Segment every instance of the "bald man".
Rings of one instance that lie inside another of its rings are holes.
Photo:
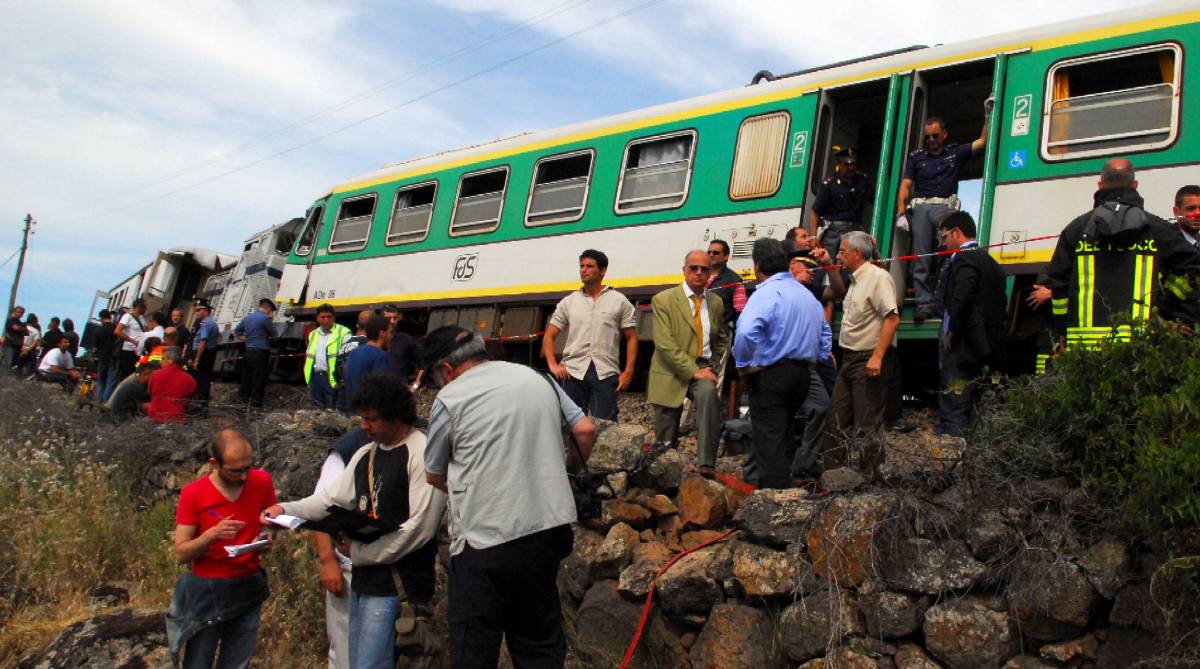
[[[1065,338],[1066,348],[1091,347],[1106,339],[1128,341],[1132,333],[1129,321],[1149,320],[1154,309],[1164,318],[1194,325],[1200,318],[1200,306],[1196,286],[1200,271],[1200,254],[1166,221],[1145,211],[1132,162],[1119,158],[1108,161],[1102,169],[1092,209],[1072,221],[1062,232],[1049,265],[1044,269],[1030,299],[1031,305],[1050,301],[1056,337]]]
[[[260,523],[260,513],[276,503],[273,481],[267,472],[252,467],[253,455],[249,441],[240,431],[228,429],[218,432],[210,443],[210,473],[182,489],[177,509],[173,552],[176,560],[191,567],[177,581],[167,619],[169,645],[176,665],[188,669],[211,669],[219,656],[218,667],[247,668],[254,650],[262,603],[268,595],[266,579],[258,555],[271,544]],[[227,548],[257,542],[261,543],[253,548],[234,556]]]

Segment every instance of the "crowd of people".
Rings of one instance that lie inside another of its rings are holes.
[[[396,652],[437,653],[440,643],[430,624],[439,528],[446,521],[450,540],[447,593],[451,667],[494,667],[505,643],[515,666],[561,667],[567,650],[556,580],[559,564],[572,550],[576,505],[567,473],[585,465],[597,433],[591,418],[618,419],[618,395],[632,384],[639,353],[637,312],[630,300],[605,282],[609,257],[591,248],[578,255],[580,286],[556,304],[541,342],[548,372],[492,359],[482,336],[455,325],[434,329],[419,343],[405,331],[396,305],[359,312],[354,330],[337,323],[334,307],[321,304],[306,342],[303,374],[314,406],[357,416],[360,425],[330,446],[311,496],[279,502],[268,472],[255,468],[251,442],[237,430],[222,430],[210,442],[210,473],[181,491],[173,554],[191,568],[179,579],[167,619],[172,652],[183,667],[247,666],[253,653],[261,606],[268,594],[260,559],[280,525],[311,529],[325,591],[330,669],[393,667]],[[813,217],[778,238],[758,238],[752,246],[753,280],[730,269],[730,245],[720,238],[684,254],[680,280],[651,299],[654,345],[646,389],[658,445],[677,448],[688,401],[695,417],[695,473],[716,479],[723,421],[740,417],[744,398],[753,438],[740,478],[757,488],[805,487],[820,495],[820,473],[847,466],[875,478],[884,459],[884,436],[899,407],[897,345],[903,300],[877,242],[862,229],[861,217],[873,194],[851,147],[837,151],[838,171],[819,190]],[[1200,186],[1185,186],[1175,195],[1173,223],[1146,212],[1131,162],[1117,158],[1104,164],[1091,209],[1067,225],[1048,264],[1027,296],[1027,307],[1046,314],[1047,353],[1133,337],[1132,324],[1155,314],[1193,326],[1200,321]],[[1008,290],[1001,266],[979,242],[976,221],[957,206],[957,178],[963,164],[980,147],[949,143],[944,122],[933,118],[924,125],[926,148],[910,155],[900,192],[899,217],[917,244],[914,321],[937,327],[939,381],[934,432],[955,439],[970,433],[983,376],[1003,358]],[[218,335],[207,305],[199,304],[192,332],[177,314],[148,314],[140,299],[125,314],[103,312],[95,343],[98,397],[117,418],[146,413],[152,420],[179,420],[207,402]],[[36,317],[17,308],[5,326],[5,366],[36,370],[50,382],[71,383],[78,343],[69,320],[40,332]],[[265,298],[234,330],[245,341],[241,398],[248,408],[262,408],[274,334],[273,303]],[[423,383],[438,390],[422,432],[413,393]]]

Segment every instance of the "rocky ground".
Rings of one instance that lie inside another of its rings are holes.
[[[617,667],[633,637],[651,588],[654,592],[633,667],[796,667],[816,669],[1122,668],[1152,658],[1178,640],[1155,636],[1162,626],[1150,578],[1163,559],[1096,527],[1087,495],[1064,480],[998,480],[979,469],[964,441],[935,438],[920,413],[917,431],[889,435],[881,476],[870,482],[850,468],[825,472],[823,497],[804,490],[746,491],[737,480],[743,454],[724,454],[717,468],[727,476],[724,484],[690,474],[696,442],[685,435],[678,450],[646,453],[651,412],[639,394],[621,397],[621,423],[604,425],[591,465],[607,474],[602,517],[582,523],[560,577],[575,667]],[[255,440],[259,465],[272,473],[283,499],[309,493],[329,443],[347,429],[350,421],[335,414],[308,410],[302,388],[272,385],[266,414],[244,422],[231,410],[234,387],[218,385],[212,415],[187,426],[136,425],[111,431],[85,408],[72,410],[62,437],[99,462],[117,463],[136,472],[146,497],[170,498],[203,468],[205,441],[219,427],[238,424]],[[25,659],[23,667],[162,666],[160,612],[126,608],[118,587],[110,608],[67,629],[48,648]],[[35,442],[39,427],[27,423],[4,432],[13,443]],[[416,658],[405,666],[443,666],[445,658]],[[426,415],[431,393],[419,396],[422,415]]]

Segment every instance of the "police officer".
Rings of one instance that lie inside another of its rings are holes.
[[[824,180],[818,188],[810,216],[810,234],[815,234],[832,257],[836,255],[841,236],[849,230],[862,230],[862,217],[864,206],[874,200],[874,192],[867,178],[858,172],[856,150],[852,147],[843,147],[835,150],[835,175]]]
[[[924,149],[909,153],[898,195],[897,222],[901,227],[907,226],[912,235],[913,253],[922,256],[914,261],[913,278],[917,309],[915,321],[941,318],[934,303],[934,291],[937,274],[932,253],[938,248],[937,229],[939,220],[949,213],[960,208],[957,192],[960,171],[970,158],[984,149],[988,130],[988,118],[995,101],[989,97],[984,103],[985,117],[980,136],[969,144],[947,142],[949,135],[944,121],[937,117],[928,117],[923,126]]]

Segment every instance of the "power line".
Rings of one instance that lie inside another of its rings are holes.
[[[444,65],[587,3],[592,0],[567,0],[567,1],[531,17],[511,27],[428,62],[415,69],[371,87],[335,104],[289,123],[258,138],[239,145],[149,182],[128,190],[81,205],[73,205],[48,215],[53,216],[65,211],[105,204],[137,194],[153,186],[171,181],[258,146],[292,131],[325,118]]]
[[[148,204],[205,185],[298,150],[435,95],[562,43],[572,38],[659,3],[664,0],[647,0],[647,1],[533,48],[398,104],[362,118],[288,148],[249,162],[207,178],[133,203],[94,214],[67,219],[66,223],[78,222],[100,218]]]

